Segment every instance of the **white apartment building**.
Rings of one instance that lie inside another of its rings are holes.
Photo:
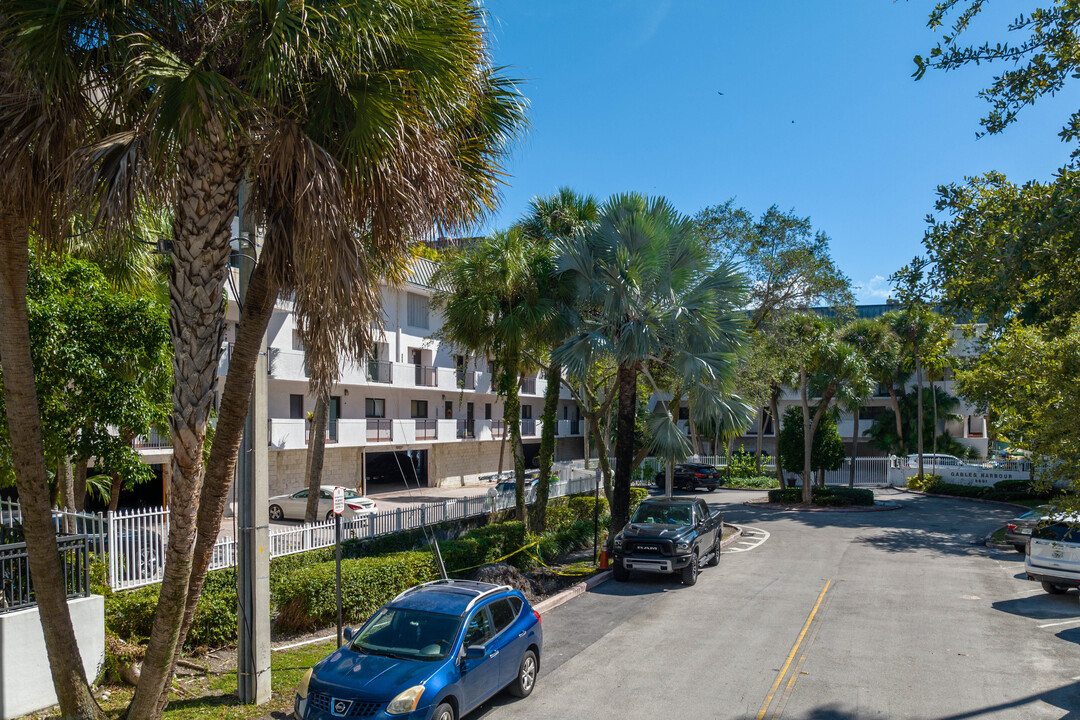
[[[455,486],[471,483],[500,469],[512,470],[513,462],[502,418],[504,405],[495,392],[491,361],[442,344],[432,336],[442,327],[442,316],[432,308],[432,278],[436,265],[431,261],[417,257],[404,287],[382,286],[383,330],[368,362],[343,364],[341,376],[332,389],[322,482],[355,488],[363,494],[404,487]],[[269,489],[271,496],[303,488],[311,421],[307,419],[315,404],[306,373],[304,349],[296,333],[296,319],[289,300],[279,300],[267,330],[268,359]],[[527,467],[535,467],[539,449],[545,380],[540,373],[521,378],[520,390],[523,443]],[[559,402],[555,460],[583,458],[583,423],[577,404],[563,387]],[[167,465],[168,437],[142,439],[143,453],[148,463]],[[238,303],[229,302],[227,339],[233,339],[238,315]],[[219,370],[222,388],[229,363],[229,349],[225,347]],[[231,300],[235,285],[228,285]]]

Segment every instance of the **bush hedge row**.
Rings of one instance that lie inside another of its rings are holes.
[[[1009,502],[1019,500],[1050,500],[1055,493],[1054,488],[1033,486],[1029,480],[1021,479],[1000,481],[995,486],[972,486],[947,483],[939,475],[918,475],[908,479],[907,486],[911,489],[958,497],[983,499]]]
[[[873,490],[842,487],[812,487],[811,492],[811,500],[812,504],[835,507],[856,506],[873,506],[874,502]],[[768,492],[768,502],[779,504],[796,504],[802,502],[802,488],[788,488],[786,489],[773,489]]]

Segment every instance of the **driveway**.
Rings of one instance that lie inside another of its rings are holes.
[[[1076,662],[1080,632],[1080,607],[1076,593],[1051,597],[1023,578],[1023,557],[1012,551],[993,551],[974,543],[1015,514],[1010,508],[889,492],[901,510],[876,513],[800,513],[771,511],[742,504],[753,492],[722,491],[700,496],[724,511],[726,520],[755,528],[753,545],[725,555],[718,568],[704,570],[696,587],[686,588],[665,577],[635,576],[629,584],[608,583],[544,616],[545,645],[537,687],[531,698],[519,702],[503,693],[469,718],[757,718],[813,720],[864,718],[1080,718],[1080,665]]]

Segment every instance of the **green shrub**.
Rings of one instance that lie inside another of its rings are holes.
[[[599,510],[598,514],[601,518],[609,514],[609,509],[606,497],[601,493],[598,500],[592,496],[576,496],[569,499],[568,504],[573,514],[575,520],[586,520],[591,522],[594,517],[594,510],[598,504]],[[644,492],[647,496],[647,491],[642,488],[631,488],[631,497],[632,499],[636,491]]]
[[[983,499],[1008,502],[1020,500],[1050,500],[1055,493],[1054,488],[1035,486],[1027,479],[1005,480],[993,486],[972,486],[947,483],[935,475],[909,477],[907,485],[910,489],[955,497]]]
[[[593,521],[589,520],[578,520],[562,530],[546,533],[531,554],[537,557],[545,563],[549,563],[568,553],[592,545],[594,528]],[[532,557],[525,555],[526,559],[530,561],[531,565],[528,569],[532,569],[537,564]]]
[[[779,484],[778,479],[774,476],[753,476],[749,477],[734,477],[728,480],[723,486],[734,489],[764,489],[777,488]]]
[[[190,650],[200,646],[218,647],[235,641],[237,632],[237,598],[235,569],[208,572],[203,590],[198,601],[191,628],[185,643],[185,648]],[[149,637],[158,601],[159,585],[153,585],[129,591],[111,593],[105,597],[106,613],[106,629],[123,641],[139,644]]]
[[[908,478],[907,483],[907,488],[918,490],[925,490],[926,486],[942,482],[941,481],[941,477],[937,475],[923,474],[925,475],[918,475]]]
[[[425,552],[406,552],[383,556],[344,560],[342,564],[342,604],[343,616],[349,623],[361,623],[380,607],[405,589],[438,578],[433,554]],[[273,603],[280,609],[274,626],[282,632],[303,632],[330,625],[336,620],[335,563],[327,562],[299,568],[278,589],[272,596]]]
[[[754,454],[741,449],[731,454],[726,469],[727,475],[731,478],[750,478],[757,475],[757,464]]]
[[[628,516],[632,516],[641,502],[645,500],[648,496],[648,489],[643,488],[630,487],[630,498]]]
[[[874,498],[872,490],[841,487],[829,487],[821,488],[813,487],[811,491],[811,502],[816,505],[836,507],[857,506],[873,506]],[[802,502],[802,488],[772,489],[768,494],[768,500],[772,503],[788,505]]]

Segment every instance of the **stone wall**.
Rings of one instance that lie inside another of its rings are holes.
[[[268,479],[270,496],[291,493],[304,488],[307,454],[306,449],[277,450],[271,449],[269,453],[269,466]],[[328,444],[325,449],[322,479],[322,484],[359,489],[362,484],[362,464],[361,459],[362,447],[341,447]]]
[[[478,482],[480,476],[498,471],[500,440],[447,443],[434,445],[429,454],[429,484],[433,486],[448,487],[457,487]],[[504,471],[511,470],[513,466],[512,454],[508,445],[503,462]]]

